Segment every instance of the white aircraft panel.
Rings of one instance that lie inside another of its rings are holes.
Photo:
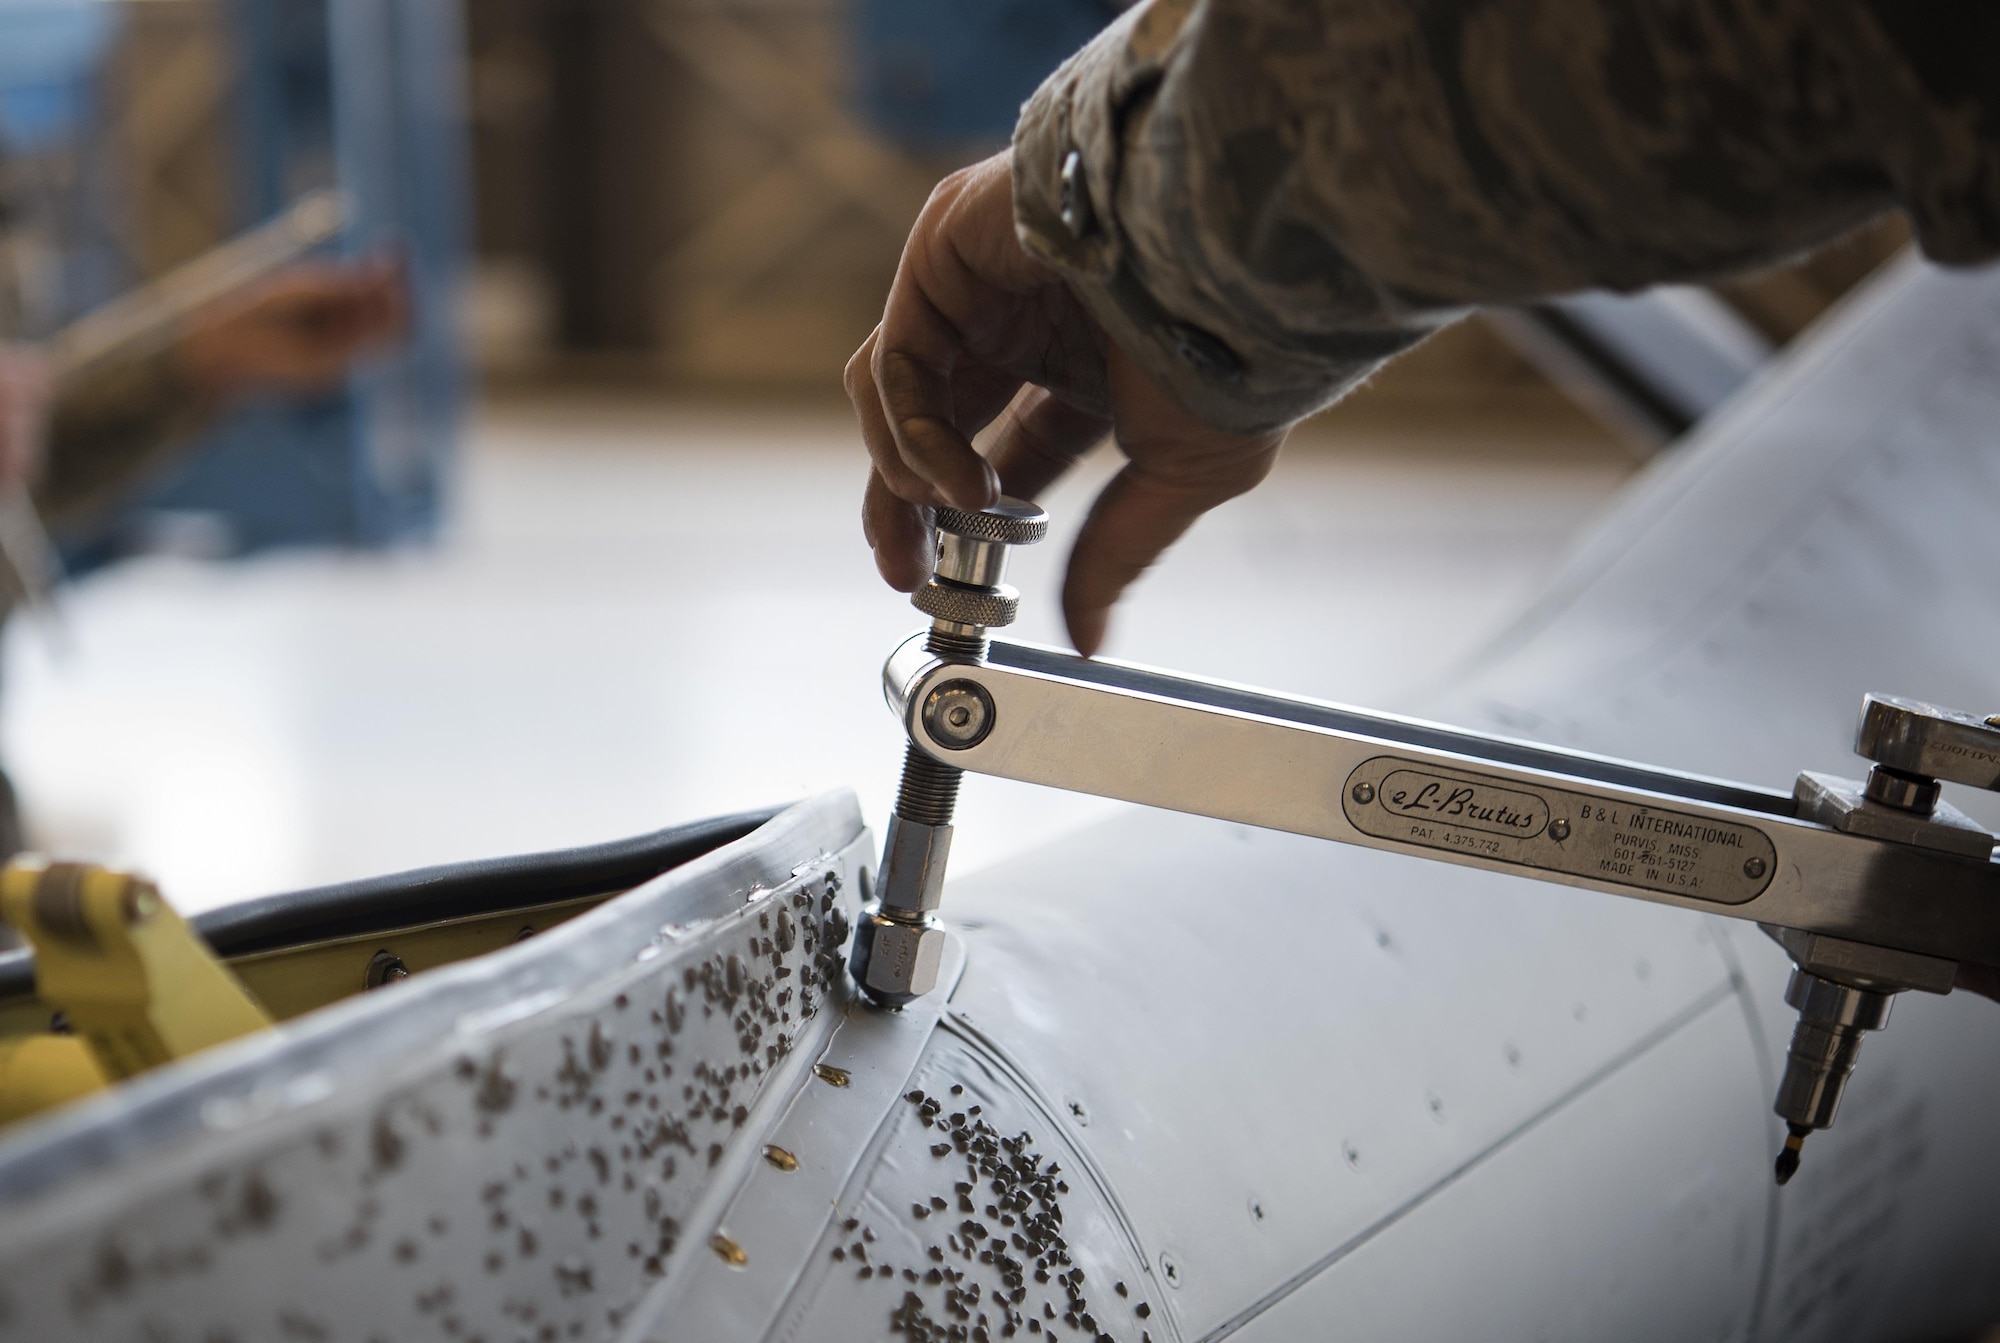
[[[959,884],[949,900],[973,950],[951,1010],[995,1041],[1063,1107],[1083,1107],[1074,1121],[1146,1243],[1175,1260],[1181,1283],[1171,1302],[1188,1337],[1205,1337],[1294,1286],[1337,1247],[1353,1243],[1578,1092],[1731,996],[1730,969],[1703,920],[1660,908],[1195,818],[1143,811]],[[1768,1105],[1761,1082],[1735,1098],[1742,1114]],[[1774,1144],[1771,1126],[1752,1121],[1751,1143]]]
[[[1756,1126],[1743,1124],[1742,1095],[1763,1089],[1763,1075],[1733,998],[1715,1004],[1633,1062],[1421,1200],[1339,1262],[1339,1271],[1322,1273],[1237,1332],[1239,1343],[1297,1343],[1364,1338],[1379,1343],[1472,1339],[1487,1343],[1541,1343],[1554,1339],[1617,1340],[1621,1343],[1720,1343],[1750,1336],[1768,1221],[1743,1188],[1768,1185],[1769,1150]]]

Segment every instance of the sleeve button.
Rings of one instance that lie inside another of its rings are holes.
[[[1191,324],[1177,322],[1168,324],[1164,329],[1168,342],[1182,361],[1202,375],[1227,383],[1234,383],[1242,379],[1243,363],[1239,356],[1215,336]]]
[[[1064,158],[1060,170],[1059,215],[1065,227],[1073,238],[1081,239],[1090,228],[1094,219],[1081,152],[1073,149]]]

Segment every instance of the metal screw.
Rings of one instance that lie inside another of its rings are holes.
[[[1090,1117],[1086,1107],[1080,1100],[1071,1099],[1067,1102],[1067,1106],[1074,1120],[1082,1127],[1087,1127],[1090,1121]]]
[[[988,736],[995,721],[995,710],[988,692],[974,681],[956,680],[941,685],[926,696],[921,719],[930,736],[946,749],[963,750],[976,745]]]
[[[1366,805],[1372,802],[1376,796],[1374,785],[1364,782],[1355,785],[1351,795],[1356,803]]]
[[[1751,879],[1761,879],[1767,870],[1765,861],[1759,857],[1752,857],[1745,862],[1743,869],[1746,876]]]
[[[1350,1168],[1358,1170],[1361,1163],[1361,1155],[1356,1145],[1350,1141],[1342,1143],[1342,1153],[1344,1159]]]
[[[1558,818],[1549,824],[1548,833],[1551,838],[1558,842],[1565,841],[1569,836],[1571,827],[1569,822],[1565,819]]]
[[[1168,1253],[1162,1252],[1159,1257],[1159,1261],[1163,1277],[1170,1287],[1177,1288],[1181,1285],[1180,1273],[1176,1262]]]
[[[371,958],[364,975],[364,988],[370,990],[408,978],[410,973],[402,959],[389,950],[380,950]]]

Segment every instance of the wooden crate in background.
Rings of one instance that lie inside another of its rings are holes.
[[[550,339],[563,366],[651,373],[671,381],[837,388],[840,366],[877,317],[905,235],[945,163],[919,162],[865,132],[847,109],[844,10],[834,0],[473,0],[473,100],[482,256],[513,275],[531,265],[549,289]]]
[[[229,8],[222,0],[151,0],[119,6],[121,27],[103,79],[102,149],[114,162],[120,189],[119,228],[137,279],[156,275],[216,245],[243,227],[237,179],[241,150],[235,118],[239,68]]]
[[[846,97],[845,10],[838,0],[731,0],[652,0],[646,21],[654,41],[673,58],[684,81],[683,118],[671,145],[676,181],[670,237],[646,279],[660,320],[661,355],[669,370],[703,379],[763,378],[824,382],[837,371],[876,320],[906,234],[945,164],[919,162],[868,133],[855,119]]]
[[[481,250],[488,289],[517,308],[536,307],[541,316],[515,319],[508,369],[635,378],[661,387],[736,387],[836,393],[842,364],[877,319],[906,233],[933,183],[959,160],[918,158],[868,132],[849,106],[846,0],[470,0],[473,104]],[[1379,418],[1457,416],[1575,420],[1565,398],[1480,322],[1459,323],[1386,370],[1351,401],[1353,414]],[[1886,225],[1801,264],[1725,287],[1724,296],[1778,341],[1791,337],[1895,246],[1896,228]],[[521,359],[524,328],[538,330],[539,359]]]

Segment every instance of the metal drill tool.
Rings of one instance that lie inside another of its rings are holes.
[[[888,824],[874,903],[864,912],[851,953],[852,972],[863,991],[878,1004],[897,1007],[935,988],[944,937],[935,922],[953,830],[952,822],[962,770],[924,750],[913,740],[907,751],[899,795]],[[1009,546],[1038,543],[1047,533],[1047,514],[1031,503],[1005,498],[979,513],[940,507],[935,516],[936,563],[933,577],[912,595],[912,604],[934,619],[922,645],[934,657],[976,664],[987,654],[988,630],[1012,624],[1018,608],[1019,593],[1004,581]],[[992,702],[973,681],[947,681],[929,690],[921,709],[931,738],[950,752],[978,745],[992,724]]]
[[[1831,1125],[1865,1033],[1885,1026],[1896,993],[1952,991],[1961,963],[2000,967],[2000,873],[1995,836],[1941,798],[1942,782],[2000,791],[2000,715],[1984,719],[1918,701],[1868,695],[1854,746],[1873,766],[1863,782],[1803,772],[1788,793],[1051,650],[986,640],[986,629],[1011,623],[1018,599],[1000,584],[1006,545],[1040,538],[1047,524],[1040,511],[1010,501],[989,515],[941,510],[938,576],[914,601],[939,621],[895,650],[884,667],[885,692],[911,740],[897,812],[890,822],[877,907],[867,915],[853,957],[855,977],[874,1001],[897,1006],[934,988],[944,935],[934,922],[961,773],[978,772],[1755,921],[1788,952],[1796,968],[1785,997],[1799,1016],[1774,1108],[1789,1132],[1775,1168],[1780,1184],[1795,1173],[1804,1136]]]

